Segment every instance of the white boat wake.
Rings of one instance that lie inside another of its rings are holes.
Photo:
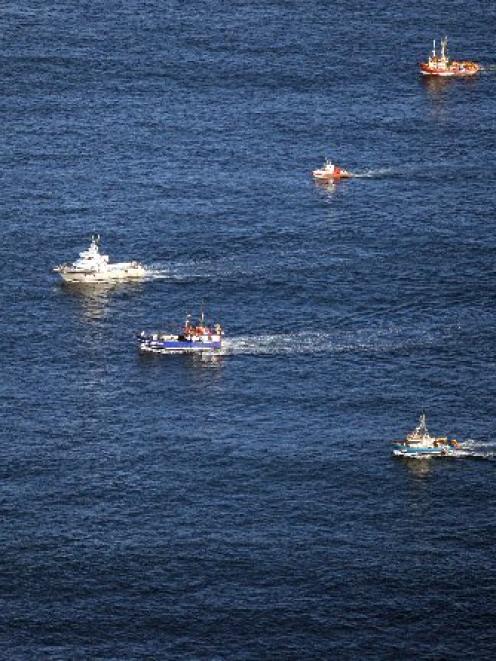
[[[147,267],[145,277],[147,280],[174,279],[174,275],[167,269],[164,269],[149,267]]]
[[[196,279],[205,277],[205,275],[200,272],[200,269],[194,269],[191,265],[171,264],[169,265],[161,263],[163,264],[152,264],[147,266],[144,278],[148,280],[166,280],[182,282],[187,282]]]
[[[380,168],[376,169],[371,169],[360,172],[352,172],[352,178],[382,178],[390,176],[396,173],[394,171],[392,168]]]
[[[466,441],[462,441],[462,448],[455,450],[455,457],[464,457],[484,459],[492,460],[496,460],[496,442],[485,442],[472,439],[467,439]]]
[[[341,350],[352,349],[351,345],[342,344],[341,349],[329,334],[314,332],[302,332],[291,334],[276,334],[252,336],[243,336],[231,337],[225,340],[223,350],[224,354],[269,356],[325,353],[331,350],[337,351]]]
[[[276,356],[352,352],[381,352],[419,346],[430,346],[435,339],[431,334],[418,332],[407,334],[403,329],[387,328],[372,333],[368,330],[358,331],[338,331],[334,333],[303,331],[292,333],[232,336],[224,339],[222,352],[226,355],[243,355]]]

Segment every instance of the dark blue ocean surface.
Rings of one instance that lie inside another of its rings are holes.
[[[317,1],[91,2],[5,0],[0,17],[1,157],[2,168],[0,316],[1,320],[0,603],[0,657],[7,659],[464,659],[496,656],[495,478],[496,298],[495,8],[491,2],[325,2]],[[215,361],[138,355],[134,334],[144,328],[175,328],[204,301],[210,317],[226,326],[226,349]],[[155,276],[141,283],[81,289],[62,287],[50,268],[75,257],[96,230],[113,259],[138,258],[155,269]],[[404,463],[391,457],[391,441],[409,431],[425,409],[433,433],[453,435],[468,444],[472,458]],[[454,57],[479,59],[487,70],[475,80],[421,81],[417,64],[445,32]],[[309,174],[327,155],[361,176],[333,187],[316,187]]]

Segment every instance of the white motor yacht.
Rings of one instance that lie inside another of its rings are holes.
[[[136,261],[113,263],[109,263],[109,256],[100,253],[100,235],[93,235],[91,241],[90,247],[79,254],[79,258],[73,264],[64,264],[53,268],[54,272],[59,273],[63,280],[68,283],[87,283],[106,282],[116,280],[122,280],[143,277],[146,273],[146,268],[140,263]]]

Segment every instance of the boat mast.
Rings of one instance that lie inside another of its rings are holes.
[[[434,38],[433,43],[433,45],[432,56],[434,60],[436,57],[436,41]]]
[[[447,59],[447,37],[446,35],[444,39],[441,39],[441,58],[444,59],[442,60]]]
[[[425,435],[429,434],[428,433],[426,421],[426,417],[425,412],[422,412],[421,416],[420,417],[419,424],[416,431],[420,434]]]

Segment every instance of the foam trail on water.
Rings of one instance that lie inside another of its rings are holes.
[[[301,333],[287,334],[248,335],[229,338],[224,341],[224,347],[223,351],[227,354],[262,355],[269,355],[310,354],[326,352],[330,349],[331,341],[331,337],[327,334],[315,332],[299,332]]]
[[[472,439],[468,439],[462,442],[462,447],[456,451],[455,456],[460,457],[468,457],[486,459],[492,460],[496,459],[496,442],[485,442]]]
[[[160,264],[152,264],[147,267],[145,278],[149,280],[160,280],[183,281],[189,281],[193,279],[204,277],[199,271],[199,269],[193,269],[191,265],[181,264],[172,265]]]
[[[168,279],[172,277],[172,275],[169,269],[162,268],[158,268],[151,266],[152,267],[147,267],[146,271],[145,278],[149,280],[160,279]]]
[[[230,355],[264,355],[268,356],[329,353],[339,353],[349,351],[388,351],[409,346],[429,346],[435,338],[428,334],[422,333],[414,335],[405,333],[398,329],[393,328],[380,330],[373,334],[368,331],[361,331],[329,333],[320,331],[304,331],[289,333],[254,335],[244,335],[226,338],[223,343],[223,353]]]
[[[353,178],[382,178],[396,174],[392,168],[379,168],[377,169],[372,169],[366,170],[362,172],[353,172],[352,174]]]

